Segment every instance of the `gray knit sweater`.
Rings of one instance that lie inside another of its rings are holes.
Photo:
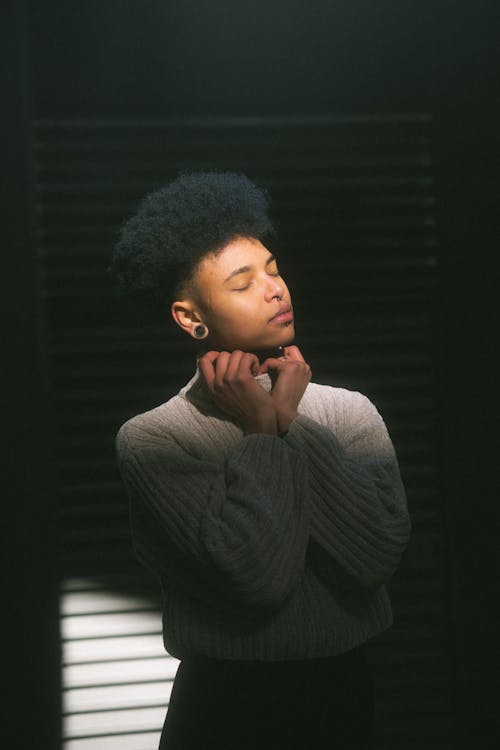
[[[138,559],[159,576],[164,596],[163,628],[166,651],[180,659],[195,656],[245,660],[284,660],[326,656],[346,651],[387,628],[393,622],[390,604],[385,585],[396,569],[408,539],[409,525],[405,496],[394,451],[382,419],[370,401],[358,392],[310,383],[285,438],[261,434],[244,435],[238,423],[216,406],[198,373],[173,399],[124,423],[117,436],[119,466],[130,498],[133,542]],[[256,378],[267,391],[271,386],[268,375]]]

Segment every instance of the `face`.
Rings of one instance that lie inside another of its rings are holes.
[[[264,245],[256,239],[240,237],[229,243],[218,255],[208,255],[201,261],[194,278],[194,285],[203,310],[202,320],[210,332],[207,342],[215,349],[253,351],[289,345],[295,337],[292,305],[289,291],[279,272],[276,259]]]

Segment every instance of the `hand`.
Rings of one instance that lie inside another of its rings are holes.
[[[199,369],[215,403],[224,411],[239,420],[246,434],[255,433],[263,433],[276,435],[278,431],[276,407],[272,398],[253,377],[259,372],[259,362],[256,355],[236,350],[230,353],[226,351],[208,351],[199,361]]]
[[[290,424],[296,416],[299,403],[311,378],[311,368],[305,361],[298,347],[291,346],[285,348],[285,356],[281,358],[267,358],[260,367],[260,372],[269,372],[273,383],[271,393],[277,412],[278,432],[286,432]]]

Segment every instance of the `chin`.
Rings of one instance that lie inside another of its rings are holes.
[[[295,330],[293,326],[291,326],[286,329],[284,333],[286,334],[285,339],[280,345],[287,346],[291,344],[292,344],[295,339]]]
[[[244,350],[256,353],[259,359],[263,359],[267,356],[276,356],[276,353],[279,347],[285,347],[291,345],[295,338],[295,333],[293,329],[289,331],[284,336],[283,331],[280,336],[272,337],[274,339],[263,342],[255,342],[253,346],[247,345],[246,350],[243,346]]]
[[[289,346],[295,340],[295,331],[293,325],[285,328],[277,332],[271,337],[264,340],[256,338],[255,340],[223,342],[213,343],[214,348],[221,350],[232,351],[239,349],[243,351],[259,353],[260,354],[267,351],[271,352],[279,347]]]
[[[273,338],[272,342],[269,343],[269,348],[275,348],[281,346],[285,347],[291,345],[295,339],[295,332],[292,326],[280,332],[280,335]]]
[[[279,333],[272,338],[266,346],[261,348],[268,348],[273,349],[282,346],[288,346],[292,344],[295,338],[295,330],[293,325],[286,327],[279,331]]]

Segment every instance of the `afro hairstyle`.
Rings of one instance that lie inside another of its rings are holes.
[[[241,173],[207,171],[184,173],[143,199],[136,212],[121,228],[109,270],[121,290],[131,296],[144,311],[158,311],[189,287],[189,282],[199,262],[206,254],[218,252],[237,236],[250,237],[268,242],[274,238],[274,228],[268,214],[268,193]]]

